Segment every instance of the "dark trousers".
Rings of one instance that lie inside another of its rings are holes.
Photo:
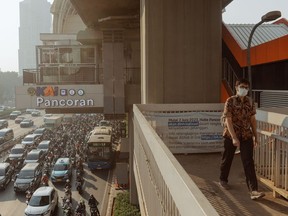
[[[246,178],[246,182],[249,190],[252,191],[257,191],[258,189],[258,184],[255,169],[253,157],[253,140],[251,137],[251,139],[243,141],[240,140],[240,146],[241,158]],[[233,144],[232,140],[228,138],[224,138],[224,151],[222,157],[220,168],[220,180],[223,181],[228,182],[228,178],[232,162],[235,154],[236,148]]]

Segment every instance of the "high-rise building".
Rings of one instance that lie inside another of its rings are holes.
[[[18,59],[19,63],[19,75],[22,76],[23,74],[23,69],[32,69],[36,68],[36,45],[40,45],[41,43],[40,37],[40,33],[51,33],[51,28],[52,16],[50,12],[51,4],[46,0],[25,0],[19,3],[20,13],[19,41]]]

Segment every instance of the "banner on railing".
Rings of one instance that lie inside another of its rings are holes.
[[[162,139],[172,153],[200,153],[219,152],[223,150],[223,137],[222,139],[223,128],[220,123],[220,118],[223,112],[196,112],[174,113],[162,113],[152,112],[145,115],[147,119],[151,124],[154,128],[157,133]]]

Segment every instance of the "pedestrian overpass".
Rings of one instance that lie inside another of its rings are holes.
[[[167,146],[163,141],[165,135],[161,134],[159,127],[163,126],[155,116],[155,114],[163,114],[172,116],[176,113],[213,112],[220,112],[222,104],[190,104],[175,105],[134,105],[133,110],[133,136],[131,140],[133,144],[131,155],[130,165],[133,170],[131,181],[132,188],[131,191],[133,197],[133,183],[137,189],[137,195],[141,211],[141,215],[185,215],[189,216],[194,215],[208,215],[206,216],[219,215],[285,215],[287,211],[287,201],[282,198],[288,198],[288,141],[287,137],[288,120],[287,115],[271,112],[261,110],[257,110],[258,133],[259,137],[259,145],[255,150],[255,163],[261,189],[265,191],[267,195],[262,201],[256,202],[251,200],[246,185],[242,167],[239,157],[235,157],[234,161],[237,171],[231,171],[230,179],[235,180],[231,185],[236,184],[234,190],[228,191],[222,191],[217,185],[219,170],[219,165],[221,157],[220,153],[209,153],[182,155],[177,154],[173,155]]]

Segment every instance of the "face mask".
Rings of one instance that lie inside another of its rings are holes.
[[[243,96],[242,97],[247,95],[248,93],[248,89],[242,88],[240,88],[238,87],[237,95],[239,96]]]

